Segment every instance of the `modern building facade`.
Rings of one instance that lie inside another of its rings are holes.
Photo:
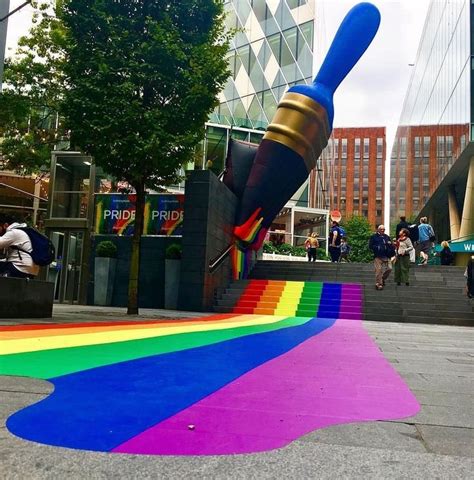
[[[320,30],[316,25],[317,16],[315,0],[231,0],[225,2],[227,17],[227,28],[236,30],[228,56],[232,75],[220,96],[220,103],[210,120],[215,123],[264,130],[273,117],[280,99],[290,85],[305,83],[311,83],[315,67],[315,51],[320,51],[322,39],[317,34]]]
[[[365,216],[373,226],[382,223],[384,208],[386,141],[386,132],[385,127],[361,127],[359,128],[335,128],[327,149],[321,163],[324,170],[323,178],[325,179],[324,189],[327,193],[325,196],[328,202],[327,208],[341,211],[343,221],[353,215]],[[311,174],[310,186],[317,182],[317,170]],[[315,191],[322,186],[314,185],[310,190]]]
[[[228,56],[231,76],[219,97],[219,105],[211,115],[206,128],[205,141],[196,161],[196,168],[205,168],[208,164],[217,173],[223,171],[229,137],[259,143],[276,110],[279,101],[285,91],[292,85],[311,82],[319,59],[317,53],[322,51],[323,38],[318,21],[319,16],[316,10],[316,0],[230,0],[225,2],[227,27],[237,32],[232,41]]]
[[[468,241],[474,234],[474,147],[472,126],[474,122],[473,96],[472,92],[473,60],[472,51],[474,6],[470,0],[452,0],[448,2],[432,1],[429,8],[410,85],[407,92],[391,156],[391,182],[390,189],[392,221],[396,221],[399,214],[412,218],[426,216],[435,228],[438,240],[451,240],[463,247],[462,243]]]

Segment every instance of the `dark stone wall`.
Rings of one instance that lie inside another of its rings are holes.
[[[181,238],[173,238],[146,236],[141,239],[140,273],[139,288],[139,308],[164,308],[165,261],[165,251],[169,244],[176,243],[181,243]],[[128,302],[128,279],[132,237],[104,235],[95,235],[91,252],[95,252],[95,245],[101,241],[109,240],[116,244],[118,251],[117,265],[112,302],[112,306],[126,307]],[[91,259],[90,269],[91,268],[90,286],[88,290],[88,303],[93,304],[94,258],[94,253]]]
[[[233,238],[232,232],[237,205],[237,197],[210,171],[195,171],[190,174],[185,186],[184,222],[182,243],[183,247],[180,287],[178,306],[179,310],[200,311],[211,311],[215,298],[230,282],[232,276],[230,255],[213,273],[209,272],[209,263],[231,244]]]
[[[54,283],[45,281],[0,277],[0,318],[48,318],[52,317],[52,313],[54,292]]]

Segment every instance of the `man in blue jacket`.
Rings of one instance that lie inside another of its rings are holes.
[[[385,234],[385,229],[384,225],[379,225],[376,232],[370,237],[369,244],[369,248],[374,254],[375,282],[376,280],[375,289],[380,290],[384,289],[385,282],[391,271],[391,267],[390,263],[391,259],[395,254],[395,249],[389,236]]]

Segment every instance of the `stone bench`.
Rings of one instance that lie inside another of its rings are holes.
[[[54,298],[54,283],[45,281],[0,277],[0,318],[51,318]]]

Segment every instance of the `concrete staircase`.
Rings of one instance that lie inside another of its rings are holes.
[[[363,295],[363,316],[364,320],[437,324],[449,324],[461,326],[474,326],[474,303],[467,298],[464,292],[465,280],[462,267],[429,266],[413,266],[410,271],[410,286],[397,286],[391,275],[383,292],[375,290],[373,264],[335,264],[323,262],[312,263],[294,262],[259,261],[254,268],[249,280],[233,282],[218,301],[214,309],[218,312],[250,313],[235,309],[250,306],[243,302],[257,299],[251,298],[252,280],[274,280],[290,282],[306,282],[308,289],[318,290],[316,286],[312,287],[310,282],[324,282],[324,284],[361,284]],[[258,307],[266,309],[267,305],[262,305]]]

